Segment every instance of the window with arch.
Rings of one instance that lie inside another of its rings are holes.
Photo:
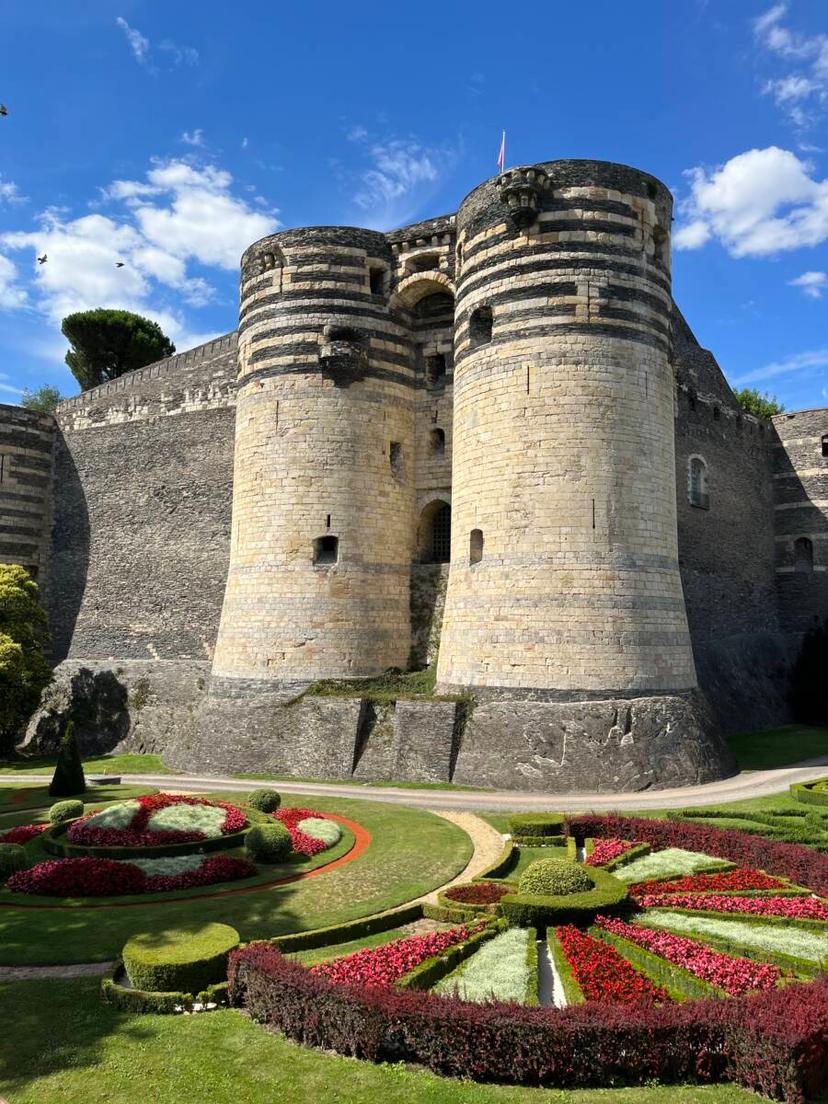
[[[492,338],[493,322],[492,308],[486,306],[482,306],[475,309],[471,314],[469,321],[469,336],[471,347],[476,348],[490,342]]]
[[[470,534],[469,551],[469,564],[474,565],[480,563],[483,557],[484,543],[483,531],[480,529],[473,529]]]
[[[324,566],[338,563],[338,537],[327,535],[316,539],[313,541],[313,561],[314,565]]]
[[[794,542],[794,570],[798,573],[813,573],[814,561],[813,542],[807,537],[799,537]]]
[[[709,509],[709,498],[707,474],[707,465],[701,457],[695,456],[689,458],[688,467],[688,497],[691,505],[702,509]]]
[[[429,451],[431,456],[437,457],[441,457],[445,455],[445,431],[441,428],[433,428],[429,434]]]
[[[418,534],[419,553],[420,561],[426,563],[446,563],[450,562],[451,536],[451,506],[440,499],[428,504],[421,513]]]

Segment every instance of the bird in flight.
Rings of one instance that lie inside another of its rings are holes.
[[[125,263],[123,262],[117,261],[119,262],[115,262],[115,267],[118,268],[124,267]]]
[[[6,116],[8,115],[8,111],[5,105],[5,104],[0,103],[0,116]]]
[[[39,264],[41,265],[47,262],[47,256],[45,253],[41,256],[38,256],[37,259]]]

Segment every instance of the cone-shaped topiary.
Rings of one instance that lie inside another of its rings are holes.
[[[75,799],[69,799],[55,803],[50,809],[48,817],[51,824],[58,824],[81,817],[84,811],[84,804],[81,800]]]
[[[520,892],[526,894],[553,896],[561,896],[589,891],[593,889],[593,881],[582,868],[564,859],[542,859],[530,864],[520,878]]]
[[[292,838],[287,828],[281,823],[277,821],[256,825],[250,829],[245,839],[245,847],[251,860],[270,863],[282,861],[287,858],[292,849]]]
[[[73,722],[70,720],[67,724],[62,740],[54,775],[49,787],[49,795],[56,797],[66,797],[85,792],[86,784],[82,763],[74,732]]]
[[[0,844],[0,881],[3,881],[14,872],[26,869],[28,864],[25,850],[20,844]]]
[[[281,796],[277,791],[268,789],[258,789],[251,792],[247,801],[248,806],[265,813],[273,813],[279,809],[281,802]]]

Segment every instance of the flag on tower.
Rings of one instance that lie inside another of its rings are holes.
[[[499,151],[497,161],[498,168],[501,173],[504,171],[505,165],[505,154],[506,134],[505,129],[502,133],[502,137]]]

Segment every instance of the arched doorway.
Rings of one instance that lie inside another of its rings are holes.
[[[451,506],[443,500],[436,500],[425,506],[420,516],[418,531],[418,546],[420,563],[446,563],[450,562],[451,540]]]

